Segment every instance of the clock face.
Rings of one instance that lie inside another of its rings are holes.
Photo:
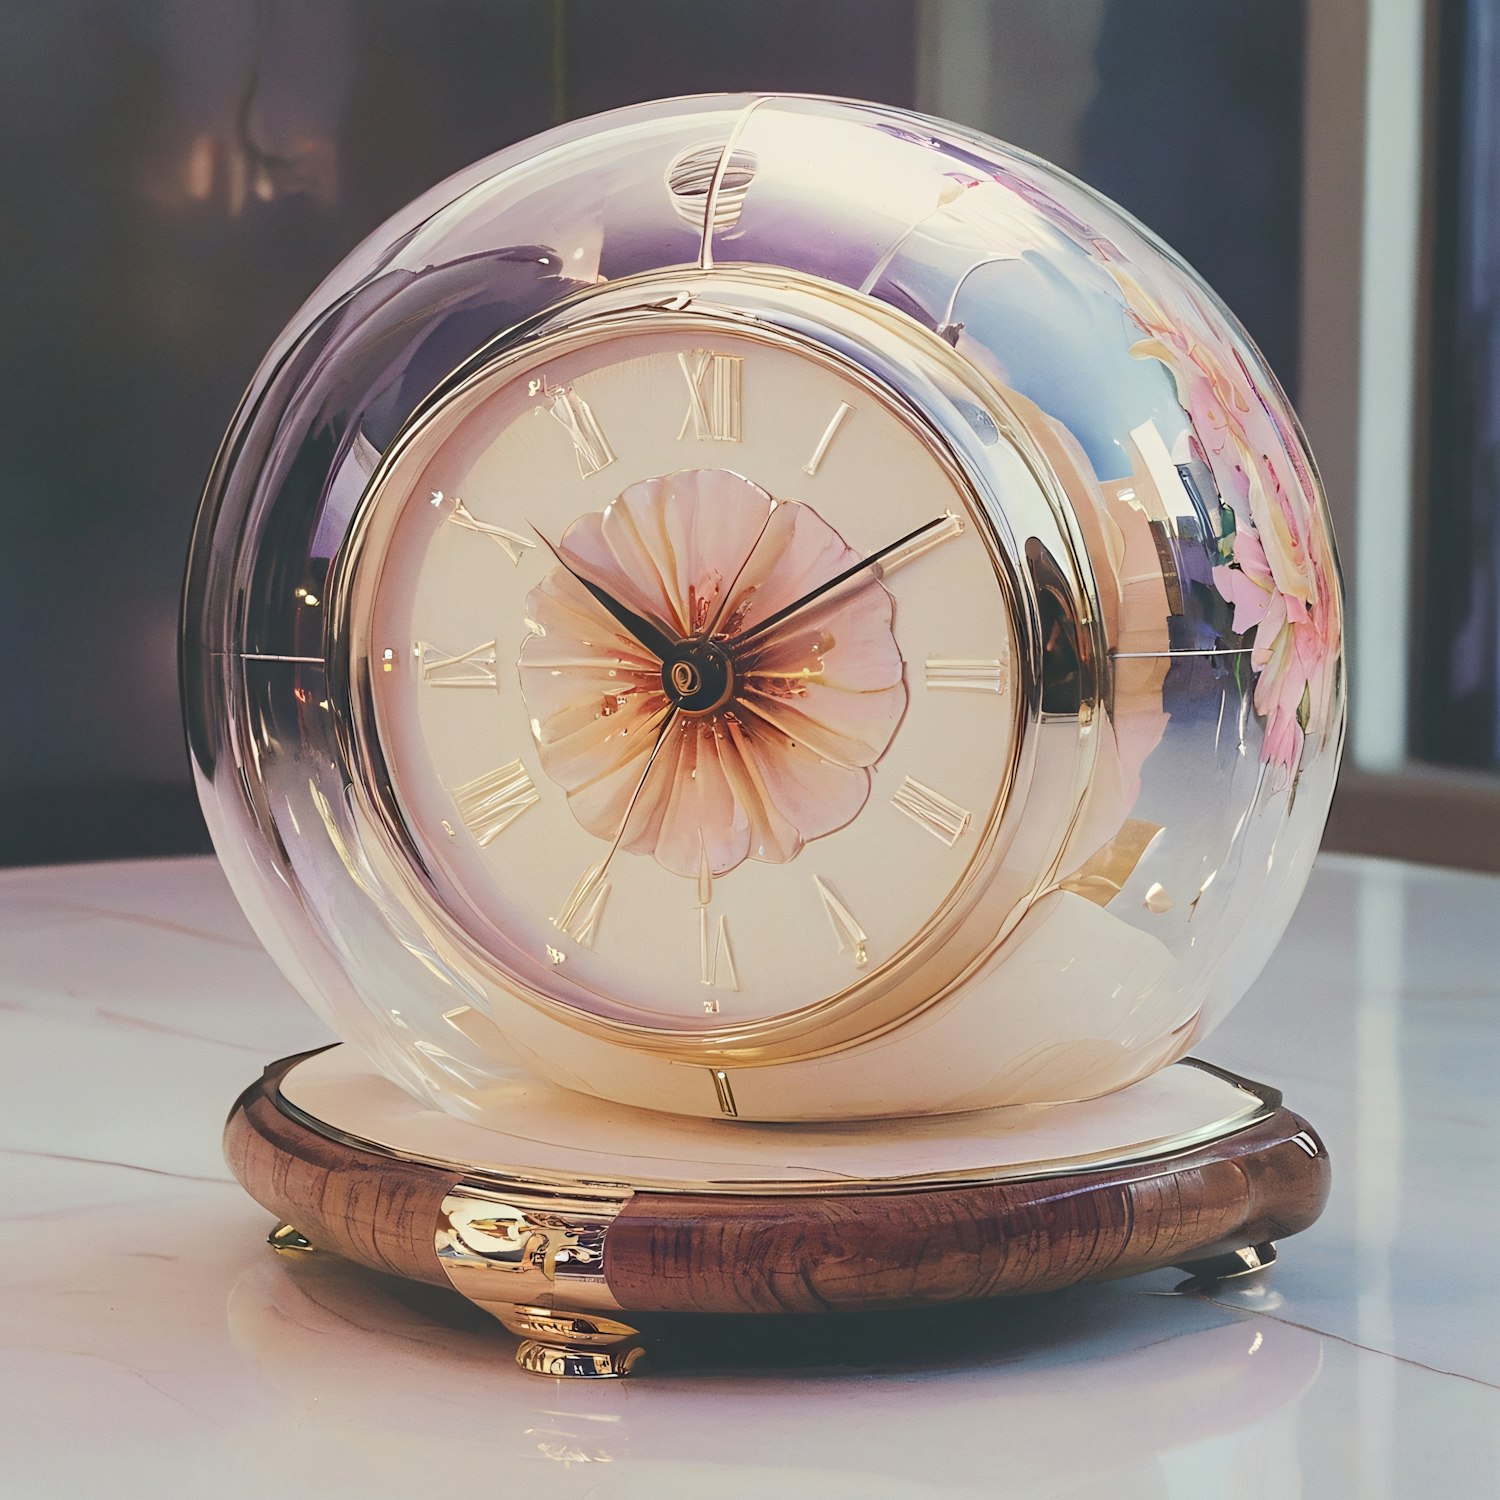
[[[987,523],[919,426],[843,365],[791,342],[690,324],[578,338],[475,377],[408,438],[377,479],[351,593],[350,652],[369,669],[369,719],[403,844],[444,910],[516,991],[581,1017],[684,1034],[724,1037],[853,993],[917,951],[976,865],[1004,799],[1015,732],[1012,623]]]

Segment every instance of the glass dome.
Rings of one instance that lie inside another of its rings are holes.
[[[317,1011],[389,1075],[438,1106],[479,1119],[524,1062],[577,1089],[612,1092],[583,1055],[563,1063],[509,1024],[487,974],[445,944],[404,897],[390,850],[370,833],[352,761],[338,626],[326,605],[373,473],[445,380],[527,337],[551,315],[635,277],[672,271],[794,273],[797,285],[837,287],[959,357],[981,395],[956,404],[959,455],[1014,448],[1052,502],[1055,539],[998,515],[1027,588],[1027,653],[1015,680],[1032,724],[1065,723],[1070,759],[1026,791],[1051,831],[1014,848],[1025,875],[985,957],[983,1017],[923,1014],[938,1050],[922,1067],[832,1094],[828,1114],[901,1113],[1089,1097],[1130,1083],[1182,1055],[1243,995],[1281,934],[1309,873],[1332,795],[1345,723],[1341,599],[1327,510],[1295,414],[1249,337],[1201,279],[1120,208],[1045,162],[956,126],[875,105],[816,98],[723,96],[647,104],[565,126],[493,156],[430,191],[358,246],[306,303],[256,373],[210,479],[193,544],[184,617],[184,686],[195,771],[214,841],[237,894],[267,947]]]

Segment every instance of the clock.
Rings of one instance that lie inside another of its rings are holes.
[[[184,684],[198,786],[221,859],[261,938],[306,998],[383,1073],[426,1102],[483,1125],[501,1117],[526,1073],[605,1100],[720,1121],[841,1121],[1089,1100],[1148,1077],[1183,1055],[1241,995],[1275,944],[1305,880],[1331,797],[1343,724],[1341,604],[1325,504],[1294,416],[1249,339],[1198,278],[1116,207],[1042,163],[951,126],[871,105],[800,98],[703,98],[637,107],[555,131],[460,174],[378,231],[315,293],[256,376],[210,480],[193,548],[185,613]]]

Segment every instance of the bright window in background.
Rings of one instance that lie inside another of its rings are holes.
[[[1424,600],[1412,749],[1423,759],[1443,765],[1500,768],[1500,0],[1442,0],[1438,14],[1429,462],[1421,566]]]

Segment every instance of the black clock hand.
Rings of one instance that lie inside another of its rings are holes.
[[[787,618],[862,571],[878,563],[884,558],[949,519],[946,512],[852,565],[725,644],[735,649],[778,625]]]
[[[552,553],[562,567],[581,584],[604,610],[608,613],[645,649],[660,660],[664,661],[673,654],[679,642],[647,619],[631,610],[581,574],[564,559],[556,546],[533,525],[532,529]]]

